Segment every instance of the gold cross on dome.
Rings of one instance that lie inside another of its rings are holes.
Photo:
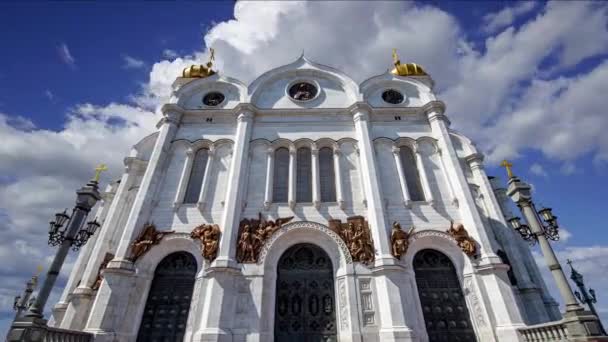
[[[509,162],[506,159],[502,161],[500,165],[501,166],[506,168],[507,172],[509,178],[513,178],[514,177],[513,175],[512,168],[513,164]]]
[[[98,182],[100,177],[101,172],[109,170],[105,164],[99,164],[95,169],[95,175],[93,179],[94,181]]]

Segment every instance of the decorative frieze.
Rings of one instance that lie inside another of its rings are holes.
[[[391,252],[394,257],[401,260],[401,256],[405,255],[409,246],[409,236],[414,232],[414,227],[411,227],[408,232],[403,231],[399,223],[395,221],[393,224],[391,235]]]
[[[348,300],[346,288],[346,278],[342,278],[338,280],[339,303],[340,329],[342,330],[346,330],[349,328],[348,317]]]
[[[146,223],[140,234],[133,242],[130,247],[130,254],[129,259],[133,262],[137,261],[140,257],[147,253],[152,247],[160,243],[164,236],[168,234],[172,234],[175,232],[173,230],[169,231],[157,231],[154,224]]]
[[[345,243],[352,257],[353,261],[360,262],[367,265],[373,263],[375,256],[375,251],[369,228],[368,222],[361,216],[348,217],[346,223],[342,223],[341,220],[335,219],[329,220],[329,228],[339,235]]]
[[[217,224],[203,224],[193,229],[190,235],[191,239],[199,240],[201,245],[202,254],[205,259],[211,262],[216,258],[219,246],[219,241],[221,236],[221,232]]]
[[[261,250],[268,238],[284,224],[292,220],[294,216],[285,218],[279,218],[275,221],[264,219],[260,212],[258,219],[244,219],[240,221],[237,245],[237,261],[241,263],[256,263],[258,259]]]
[[[457,244],[462,250],[466,255],[473,257],[477,255],[477,245],[474,239],[470,237],[468,233],[464,227],[462,223],[454,224],[452,220],[450,228],[446,231],[456,240]]]
[[[371,278],[360,278],[359,281],[359,291],[361,306],[363,322],[364,326],[375,325],[375,312],[373,302],[372,293]]]

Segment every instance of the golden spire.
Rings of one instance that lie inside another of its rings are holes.
[[[204,78],[215,74],[217,71],[212,70],[213,62],[215,59],[215,50],[212,48],[210,48],[210,55],[209,60],[204,67],[204,65],[191,65],[190,67],[184,68],[182,73],[182,77],[187,78]]]
[[[424,76],[428,75],[421,66],[414,63],[408,63],[402,64],[397,54],[396,49],[393,49],[392,55],[395,68],[390,72],[399,76]]]
[[[512,173],[512,168],[513,164],[509,162],[505,159],[501,162],[500,166],[505,167],[508,175],[509,179],[514,178],[513,171]]]
[[[99,164],[95,169],[95,175],[93,179],[92,180],[96,182],[98,182],[100,177],[101,172],[109,170],[105,164]]]

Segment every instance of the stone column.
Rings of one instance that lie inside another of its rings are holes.
[[[407,302],[408,294],[402,285],[406,280],[403,270],[391,253],[389,226],[386,219],[382,202],[381,189],[373,144],[370,132],[370,116],[371,108],[365,104],[357,104],[352,110],[356,134],[360,151],[360,169],[363,186],[367,201],[367,217],[376,252],[373,271],[380,316],[379,329],[380,340],[392,342],[403,341],[410,341],[414,335],[406,322],[405,308],[412,303]]]
[[[264,205],[265,211],[269,209],[272,202],[273,183],[274,169],[274,149],[270,146],[267,151],[267,160],[266,179],[265,194],[264,201]]]
[[[289,180],[288,189],[288,204],[291,209],[295,208],[296,200],[296,168],[297,166],[296,151],[295,147],[291,146],[289,148],[289,172],[288,176]]]
[[[392,150],[395,163],[397,170],[402,194],[404,206],[408,208],[411,207],[411,200],[405,177],[405,175],[401,161],[400,152],[400,148],[395,146],[394,146]]]
[[[444,114],[445,106],[441,101],[433,101],[426,104],[423,109],[427,114],[432,133],[437,140],[437,143],[442,152],[440,155],[444,162],[446,174],[454,187],[455,193],[458,194],[458,201],[462,220],[465,227],[480,246],[480,254],[482,263],[487,263],[502,264],[501,260],[494,252],[495,243],[484,227],[473,198],[450,136],[448,128],[450,123],[448,119]]]
[[[177,190],[173,205],[173,206],[176,211],[183,202],[184,202],[184,198],[191,173],[194,159],[195,151],[191,148],[186,149],[186,157],[184,161],[184,164],[181,176],[179,181]]]
[[[128,304],[124,299],[129,297],[133,287],[133,279],[136,275],[134,264],[129,258],[131,244],[139,234],[146,220],[148,220],[154,195],[163,174],[171,143],[175,136],[182,116],[182,111],[174,105],[166,105],[162,108],[164,115],[158,125],[159,132],[138,192],[135,198],[121,237],[114,259],[110,261],[103,273],[104,278],[91,309],[91,313],[85,330],[96,334],[96,341],[112,340],[115,336],[124,334],[129,332],[114,331],[120,326],[123,319],[117,312],[125,312]]]
[[[312,199],[313,205],[317,208],[319,208],[320,202],[320,185],[319,162],[319,151],[317,147],[313,145],[311,148],[311,161],[312,183]]]
[[[210,174],[213,166],[215,153],[215,149],[211,147],[208,151],[208,157],[204,172],[203,179],[201,185],[201,189],[199,193],[199,197],[197,203],[199,210],[203,210],[207,202],[205,202],[209,186],[210,178]]]
[[[199,323],[194,325],[199,329],[193,334],[193,341],[197,342],[224,341],[233,341],[232,330],[236,305],[236,298],[232,295],[236,290],[236,282],[241,275],[236,260],[237,237],[242,208],[242,198],[245,191],[243,184],[247,175],[247,154],[249,150],[254,114],[253,110],[248,107],[238,108],[237,125],[228,179],[230,180],[226,189],[225,208],[220,225],[222,232],[217,259],[206,269],[203,290],[200,297],[204,299],[200,315],[197,319]]]
[[[344,207],[344,202],[342,186],[342,179],[340,161],[341,152],[340,148],[336,146],[333,151],[334,172],[335,180],[336,197],[338,205],[342,210]]]

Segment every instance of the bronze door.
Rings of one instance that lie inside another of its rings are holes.
[[[278,274],[276,288],[275,319],[275,342],[336,342],[337,338],[335,317],[334,278],[331,261],[325,252],[319,247],[309,244],[298,244],[288,249],[283,255],[278,264]]]
[[[197,268],[196,261],[191,254],[184,252],[172,253],[163,259],[157,267],[148,296],[139,331],[137,341],[142,342],[169,342],[182,341],[184,336],[188,314],[191,302]]]
[[[470,319],[463,293],[453,264],[447,256],[435,250],[425,249],[417,253],[414,258],[414,266],[416,281],[428,337],[430,342],[473,342],[477,341]]]

